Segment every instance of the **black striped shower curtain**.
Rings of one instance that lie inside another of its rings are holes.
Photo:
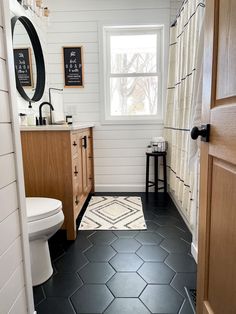
[[[198,53],[200,37],[203,22],[205,7],[204,1],[194,0],[185,0],[180,11],[175,24],[171,27],[170,32],[169,67],[167,88],[168,86],[164,131],[165,138],[168,142],[168,180],[170,192],[179,204],[186,219],[190,225],[197,222],[193,220],[193,210],[196,214],[197,200],[197,192],[196,194],[198,176],[197,171],[197,167],[191,167],[190,161],[191,147],[190,129],[192,126],[193,117],[196,109],[196,102],[193,96],[196,94],[197,82],[201,65],[199,62]]]

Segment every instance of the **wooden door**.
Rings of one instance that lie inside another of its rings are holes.
[[[236,314],[236,308],[236,0],[206,0],[205,39],[204,54],[203,101],[202,124],[210,123],[211,127],[209,144],[202,142],[201,150],[200,210],[199,225],[199,251],[197,297],[197,313],[226,314]]]

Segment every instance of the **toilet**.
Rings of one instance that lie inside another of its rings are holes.
[[[64,215],[62,209],[62,202],[56,199],[39,197],[26,197],[26,204],[27,220],[29,240],[31,262],[31,266],[32,280],[33,286],[39,285],[46,281],[53,274],[53,270],[49,250],[48,243],[48,239],[54,235],[60,228],[64,220]]]

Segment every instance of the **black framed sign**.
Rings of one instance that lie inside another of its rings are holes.
[[[83,87],[83,81],[84,77],[83,72],[83,48],[84,47],[81,46],[77,47],[63,47],[64,68],[64,77],[65,87]]]
[[[16,72],[21,85],[21,86],[28,87],[33,87],[32,65],[31,53],[31,49],[29,48],[14,48],[14,63]]]

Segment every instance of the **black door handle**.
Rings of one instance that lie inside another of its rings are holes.
[[[86,150],[87,146],[87,136],[85,136],[82,138],[83,142],[82,147],[84,147]]]
[[[197,127],[196,126],[192,128],[191,133],[191,137],[194,141],[195,140],[199,137],[197,136],[201,136],[201,141],[208,142],[209,142],[210,130],[210,124],[206,124],[208,125],[202,125],[200,129]]]

